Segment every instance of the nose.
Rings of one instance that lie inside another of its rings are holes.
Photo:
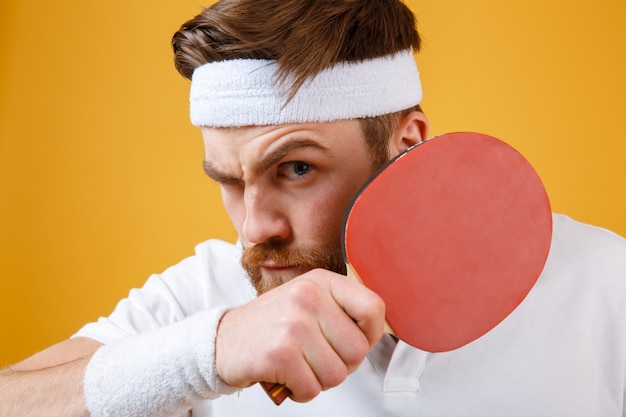
[[[247,187],[244,194],[245,216],[242,228],[243,238],[248,242],[252,244],[258,244],[266,242],[270,240],[286,240],[289,236],[291,232],[289,223],[286,213],[287,208],[279,197],[260,187],[254,186]]]

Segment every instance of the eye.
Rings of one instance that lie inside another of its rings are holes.
[[[294,161],[292,162],[288,162],[281,164],[279,168],[278,175],[285,177],[288,179],[298,179],[304,176],[310,172],[312,168],[311,165],[301,161]]]

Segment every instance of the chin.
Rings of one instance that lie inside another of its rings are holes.
[[[311,269],[303,269],[289,268],[289,271],[272,272],[262,271],[260,279],[252,280],[253,284],[257,291],[257,294],[260,295],[280,286],[305,273]]]

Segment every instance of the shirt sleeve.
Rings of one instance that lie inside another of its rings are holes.
[[[185,259],[160,274],[153,274],[141,288],[131,290],[127,298],[121,300],[108,317],[100,317],[97,321],[83,326],[73,337],[87,337],[106,344],[183,320],[197,312],[218,307],[233,308],[244,304],[255,298],[255,292],[240,264],[241,249],[235,245],[218,240],[209,240],[196,246],[195,255]]]

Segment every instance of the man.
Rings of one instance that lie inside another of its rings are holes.
[[[74,337],[2,372],[0,396],[2,415],[180,416],[313,415],[417,416],[454,415],[486,416],[623,415],[626,371],[626,241],[611,233],[555,215],[554,236],[548,262],[535,288],[515,312],[486,336],[451,353],[427,354],[383,334],[384,306],[376,294],[343,278],[344,268],[339,247],[341,220],[351,198],[366,179],[388,159],[427,137],[428,123],[420,108],[421,90],[412,54],[420,45],[412,13],[396,0],[302,1],[223,0],[182,26],[173,39],[176,68],[191,81],[191,119],[203,132],[206,174],[220,184],[223,201],[240,237],[237,246],[214,240],[197,245],[196,255],[152,278],[119,303],[112,315],[84,327]],[[258,381],[283,382],[293,393],[291,400],[276,408],[259,386]]]

